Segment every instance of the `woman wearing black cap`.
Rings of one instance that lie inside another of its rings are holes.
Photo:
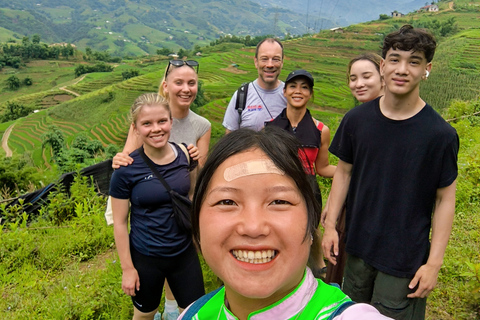
[[[330,142],[330,132],[329,128],[319,121],[313,118],[306,106],[313,94],[314,79],[310,73],[304,70],[295,70],[288,75],[284,87],[284,95],[287,100],[287,107],[272,121],[266,124],[280,127],[298,138],[304,148],[298,152],[316,194],[317,201],[322,205],[321,193],[316,178],[316,174],[323,177],[332,178],[335,172],[336,166],[329,164],[328,153],[328,149]],[[319,250],[320,254],[316,262],[311,261],[310,266],[316,277],[324,277],[326,272],[325,262],[321,253],[321,247]],[[316,226],[320,221],[320,213],[319,211]]]

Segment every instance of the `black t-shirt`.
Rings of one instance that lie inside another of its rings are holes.
[[[347,253],[361,258],[380,271],[399,277],[412,277],[428,257],[431,220],[437,189],[449,186],[457,178],[457,158],[459,143],[457,132],[430,106],[426,104],[423,109],[411,118],[398,121],[387,118],[381,113],[378,98],[350,110],[344,117],[329,148],[330,152],[353,166],[347,201],[346,229],[347,233],[346,246]]]
[[[131,165],[114,170],[110,184],[110,195],[115,198],[122,199],[130,199],[131,206],[130,211],[130,243],[139,252],[148,256],[173,257],[185,251],[191,242],[191,237],[181,230],[176,223],[173,213],[170,195],[162,184],[155,176],[136,150],[129,155],[135,160]],[[157,169],[171,188],[182,195],[187,196],[190,188],[189,164],[185,154],[176,144],[169,144],[176,149],[177,157],[173,162],[165,165],[156,165]]]

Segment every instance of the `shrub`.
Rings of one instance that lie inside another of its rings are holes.
[[[0,118],[0,122],[6,122],[18,119],[24,117],[33,112],[32,108],[27,107],[18,103],[9,101],[3,114]]]
[[[21,83],[19,78],[17,76],[13,75],[6,80],[6,85],[8,89],[13,90],[17,90],[20,86]]]
[[[33,83],[33,81],[31,77],[27,76],[25,79],[24,77],[23,84],[27,86],[31,86]]]
[[[110,72],[114,70],[113,66],[108,65],[104,62],[100,62],[92,66],[79,65],[74,69],[75,77],[79,77],[79,76],[87,73],[96,72]]]
[[[26,156],[21,157],[16,156],[12,157],[0,157],[0,184],[2,187],[2,197],[6,198],[14,196],[13,191],[15,190],[19,193],[30,191],[30,186],[40,186],[37,170],[32,165],[31,160]]]
[[[123,80],[126,80],[135,77],[139,75],[139,71],[137,70],[132,69],[122,72],[122,76]]]

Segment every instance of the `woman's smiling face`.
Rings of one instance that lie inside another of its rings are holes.
[[[295,108],[304,108],[312,96],[312,89],[306,77],[298,77],[285,84],[284,89],[284,95],[287,100],[287,104]]]
[[[158,149],[166,145],[170,136],[172,125],[171,115],[168,109],[163,105],[143,105],[141,108],[136,118],[134,129],[136,133],[142,140],[145,147]]]
[[[349,87],[352,93],[358,101],[364,103],[372,100],[383,94],[383,80],[382,80],[379,72],[371,61],[367,60],[359,60],[351,65],[350,72]]]
[[[164,88],[164,92],[168,94],[170,105],[173,107],[179,107],[183,108],[188,109],[195,99],[198,91],[198,77],[194,69],[191,67],[184,65],[185,66],[173,68],[168,74],[166,80],[163,84]]]
[[[266,306],[280,299],[293,290],[300,282],[304,274],[311,246],[310,236],[306,237],[307,219],[307,211],[305,201],[294,180],[276,168],[266,154],[258,149],[252,149],[231,156],[218,167],[209,183],[200,211],[199,220],[200,240],[203,256],[215,274],[224,281],[227,297],[234,295],[247,299],[255,299]],[[238,171],[240,166],[248,167]]]

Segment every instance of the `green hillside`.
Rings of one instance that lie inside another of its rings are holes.
[[[354,106],[354,101],[346,84],[345,68],[350,58],[362,52],[370,51],[378,52],[384,34],[405,23],[439,25],[453,18],[449,14],[455,13],[454,23],[457,33],[448,37],[439,37],[439,46],[433,62],[433,70],[428,80],[421,85],[422,97],[439,110],[446,108],[453,99],[468,100],[476,98],[479,94],[480,72],[479,64],[480,54],[480,31],[478,26],[472,27],[471,17],[477,13],[448,11],[435,14],[412,15],[403,18],[374,21],[345,28],[343,33],[324,31],[313,36],[285,41],[285,59],[283,76],[295,69],[304,68],[311,71],[315,78],[314,99],[310,109],[321,113],[327,125],[334,128],[342,114]],[[49,124],[64,123],[62,129],[69,142],[82,131],[93,139],[99,139],[104,145],[113,144],[121,146],[125,137],[126,123],[122,121],[123,128],[113,125],[112,121],[118,121],[120,115],[125,114],[134,98],[144,92],[156,91],[167,61],[152,58],[128,61],[119,65],[110,73],[94,73],[75,79],[72,74],[76,63],[72,61],[34,61],[17,73],[19,78],[28,74],[34,79],[34,86],[21,88],[19,92],[6,91],[0,99],[0,110],[4,109],[6,101],[16,101],[40,110],[49,107],[48,111],[17,121],[8,142],[14,153],[20,153],[30,149],[41,149],[41,142],[37,140],[26,142],[24,131],[40,138]],[[201,57],[195,57],[200,63],[199,79],[203,82],[206,97],[211,101],[198,111],[209,118],[213,123],[215,139],[223,134],[223,129],[220,125],[226,105],[235,89],[243,82],[252,80],[257,76],[253,63],[254,48],[223,43],[213,47],[206,47]],[[129,68],[140,70],[142,75],[122,82],[121,73]],[[37,166],[43,166],[46,162],[39,152],[34,152],[34,160]],[[30,118],[44,121],[45,127],[30,126]],[[0,81],[12,73],[13,69],[5,68],[0,75]],[[70,123],[79,125],[88,129],[66,130]],[[59,88],[70,90],[80,95],[77,97]]]
[[[401,18],[373,21],[343,28],[343,32],[323,31],[315,35],[285,41],[285,62],[281,77],[282,81],[290,71],[301,68],[311,71],[315,79],[314,98],[310,108],[313,114],[330,127],[333,135],[343,114],[356,105],[346,84],[346,67],[349,59],[363,52],[377,52],[385,34],[407,23],[433,27],[439,43],[430,77],[421,86],[421,96],[447,119],[457,119],[451,123],[460,135],[459,172],[455,223],[438,284],[427,301],[427,320],[476,319],[480,318],[480,258],[479,254],[480,240],[480,134],[478,116],[471,116],[480,110],[480,1],[457,0],[453,5],[440,1],[441,12],[410,14]],[[43,209],[46,217],[74,212],[73,218],[54,225],[45,218],[26,228],[26,217],[14,216],[17,220],[0,227],[0,313],[2,319],[20,319],[32,317],[39,319],[128,319],[132,316],[131,300],[120,291],[121,271],[114,245],[112,229],[105,226],[103,218],[105,199],[98,197],[95,191],[76,185],[72,200],[56,194],[50,207]],[[91,73],[75,78],[74,70],[77,65],[91,63],[78,60],[32,61],[18,70],[6,66],[0,72],[0,84],[13,74],[22,79],[28,75],[34,79],[32,86],[22,86],[18,91],[0,90],[0,114],[11,101],[40,110],[21,119],[0,124],[0,136],[13,124],[8,143],[15,157],[25,156],[35,167],[35,173],[56,172],[51,147],[42,148],[42,138],[52,124],[63,131],[68,148],[78,136],[84,135],[93,141],[98,139],[104,147],[112,144],[122,148],[128,127],[127,113],[132,102],[140,93],[156,91],[168,61],[166,57],[152,55],[136,60],[125,60],[108,73]],[[233,93],[241,83],[255,79],[257,75],[253,62],[255,47],[244,47],[237,43],[221,43],[215,46],[202,47],[202,56],[188,57],[200,61],[199,78],[209,102],[195,111],[212,121],[212,144],[225,133],[221,123],[225,109]],[[216,277],[204,266],[207,292],[218,285]],[[122,72],[133,69],[139,71],[139,76],[123,81]],[[323,178],[320,182],[324,198],[328,193],[330,181]],[[71,9],[58,7],[49,14],[61,17]],[[5,188],[0,188],[0,199],[5,198]]]
[[[23,0],[7,1],[1,0],[0,5],[0,39],[11,39],[21,41],[23,36],[39,33],[46,42],[70,42],[83,50],[87,47],[101,51],[108,50],[113,56],[140,56],[146,54],[154,54],[158,48],[167,48],[175,52],[181,48],[191,50],[196,45],[204,46],[221,36],[230,34],[239,35],[248,35],[274,34],[280,36],[287,34],[301,35],[306,32],[305,15],[279,8],[266,7],[246,0],[220,1],[187,0],[158,2],[153,0],[130,1],[124,0],[108,1],[110,0],[65,2],[50,0],[35,2]],[[330,20],[313,16],[309,18],[319,20],[326,27],[334,25]]]

